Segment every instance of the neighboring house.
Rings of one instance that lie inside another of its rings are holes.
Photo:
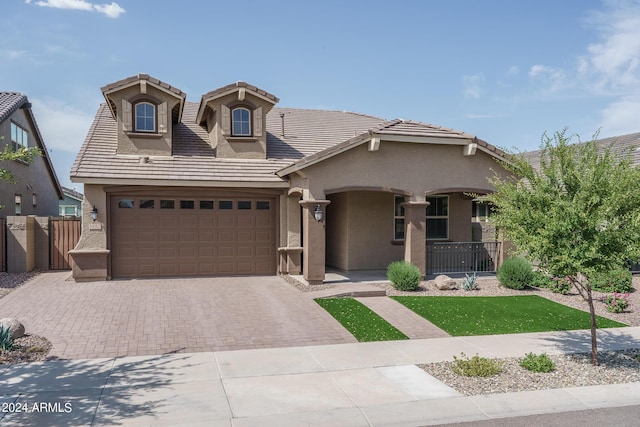
[[[4,150],[6,146],[16,149],[22,146],[40,148],[42,155],[35,158],[34,162],[30,164],[20,161],[2,161],[0,167],[9,171],[14,175],[15,184],[0,179],[0,203],[3,207],[0,211],[0,217],[21,215],[54,216],[58,215],[58,201],[63,198],[63,193],[36,122],[31,106],[26,96],[20,93],[10,92],[0,92],[0,150]]]
[[[59,216],[80,216],[82,211],[82,206],[83,194],[76,191],[63,186],[62,188],[64,196],[64,199],[59,202]]]
[[[385,119],[349,112],[278,108],[276,96],[242,81],[203,94],[199,103],[187,102],[183,91],[142,73],[101,88],[107,104],[101,105],[71,171],[72,182],[84,183],[83,234],[72,254],[75,280],[201,275],[302,274],[310,284],[323,283],[326,264],[343,270],[384,269],[393,260],[407,259],[426,272],[426,242],[471,242],[472,199],[467,193],[485,194],[493,190],[487,180],[504,152],[470,134],[419,122]]]

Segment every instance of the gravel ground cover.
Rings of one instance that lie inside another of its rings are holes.
[[[45,360],[52,346],[49,340],[40,336],[27,334],[15,340],[13,350],[6,352],[0,350],[0,365],[6,364],[41,361]],[[28,281],[32,277],[38,274],[38,272],[22,273],[14,273],[0,272],[0,299],[6,295]],[[3,318],[2,313],[0,313],[0,318]]]

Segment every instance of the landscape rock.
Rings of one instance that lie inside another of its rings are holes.
[[[442,290],[450,290],[455,289],[457,288],[455,280],[446,275],[440,275],[435,278],[435,285],[437,289]]]
[[[7,327],[11,332],[11,337],[15,339],[22,337],[25,333],[25,328],[23,324],[17,320],[13,318],[4,318],[0,320],[0,327],[3,327],[6,331]]]

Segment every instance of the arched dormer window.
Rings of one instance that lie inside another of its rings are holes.
[[[251,136],[251,114],[250,110],[244,107],[240,107],[232,109],[232,136]]]
[[[135,104],[134,129],[137,132],[157,132],[156,123],[156,106],[149,102],[140,102]]]

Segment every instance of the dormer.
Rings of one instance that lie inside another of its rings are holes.
[[[266,159],[266,115],[279,100],[272,94],[244,82],[236,82],[203,95],[200,104],[196,121],[208,131],[212,147],[216,149],[216,156],[220,158],[239,158]]]
[[[139,74],[108,85],[101,89],[113,117],[117,122],[118,154],[171,155],[172,151],[172,134],[173,126],[181,120],[182,113],[186,96],[182,91],[146,74]]]

